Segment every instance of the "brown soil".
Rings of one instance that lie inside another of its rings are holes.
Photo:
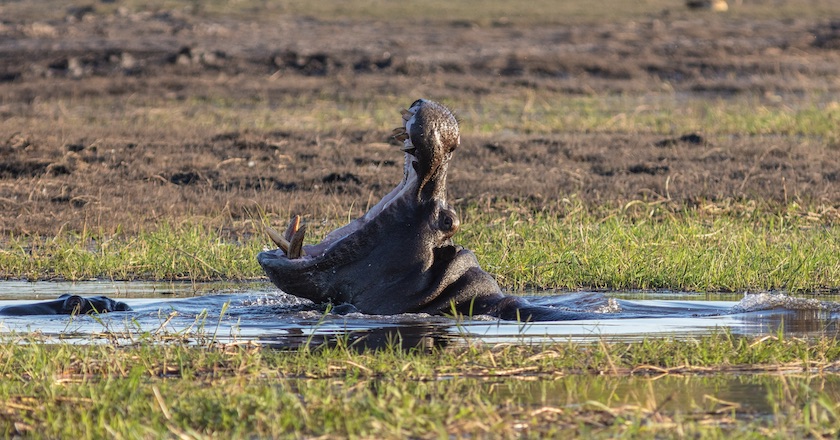
[[[255,214],[265,211],[283,217],[299,211],[318,218],[355,216],[389,190],[401,177],[401,157],[385,131],[341,130],[318,134],[302,130],[205,132],[187,127],[163,133],[153,125],[106,128],[56,126],[68,99],[98,99],[144,112],[143,101],[162,99],[191,100],[206,97],[244,101],[294,95],[335,97],[339,100],[369,99],[378,95],[403,97],[406,106],[419,96],[442,98],[456,109],[459,98],[528,90],[593,95],[658,91],[665,82],[677,93],[716,97],[742,94],[789,96],[840,92],[840,23],[807,19],[781,21],[732,19],[713,14],[652,17],[644,21],[563,26],[502,24],[481,26],[468,22],[432,22],[414,26],[354,20],[330,22],[287,16],[269,24],[231,19],[212,19],[170,11],[155,13],[99,12],[94,8],[68,10],[66,19],[40,22],[5,15],[0,22],[0,137],[0,232],[53,235],[60,231],[93,228],[132,231],[193,216],[209,217],[240,229]],[[678,133],[673,136],[588,133],[538,135],[501,133],[484,137],[466,136],[450,176],[450,195],[457,204],[513,201],[534,209],[556,206],[558,199],[576,197],[586,203],[620,205],[632,200],[667,200],[676,205],[743,199],[840,205],[840,153],[822,139],[788,136],[710,138],[702,133]],[[393,108],[395,126],[399,108]]]

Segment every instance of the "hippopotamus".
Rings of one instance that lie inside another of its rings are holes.
[[[404,174],[401,182],[364,215],[331,232],[319,244],[303,245],[305,229],[297,215],[283,234],[267,227],[267,232],[279,249],[260,252],[257,259],[271,281],[284,292],[319,303],[333,303],[342,310],[381,315],[408,313],[489,315],[508,320],[562,320],[587,318],[590,314],[565,311],[550,307],[533,305],[523,298],[504,294],[492,276],[483,270],[473,252],[452,242],[460,224],[457,213],[447,201],[447,173],[453,154],[460,144],[459,122],[447,107],[431,100],[419,99],[402,112],[402,124],[391,133],[404,153]]]
[[[8,306],[0,309],[0,315],[13,316],[36,315],[72,315],[79,314],[100,313],[116,311],[130,311],[131,309],[127,304],[102,296],[89,297],[85,298],[78,295],[63,294],[56,299],[37,303]]]
[[[364,215],[329,233],[320,243],[304,245],[306,226],[297,215],[282,234],[269,227],[265,230],[278,248],[259,253],[257,259],[272,283],[288,294],[308,299],[317,304],[332,304],[339,313],[358,312],[377,315],[424,313],[436,315],[488,315],[507,320],[563,320],[592,318],[592,313],[576,312],[532,304],[523,298],[505,294],[491,275],[483,270],[473,252],[452,242],[460,226],[459,216],[447,200],[447,173],[452,157],[461,142],[458,121],[447,107],[431,100],[419,99],[402,112],[402,124],[392,132],[404,155],[403,180]],[[100,312],[129,310],[125,304],[101,298],[91,301],[92,307],[66,304],[70,299],[0,309],[0,314],[66,313],[93,310]]]

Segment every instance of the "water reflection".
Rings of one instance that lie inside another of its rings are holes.
[[[303,345],[332,347],[341,346],[355,351],[362,352],[367,350],[396,349],[405,351],[414,350],[429,353],[436,349],[445,347],[453,339],[444,326],[421,324],[407,326],[395,326],[373,327],[368,329],[334,333],[314,332],[307,332],[300,328],[290,330],[284,335],[263,336],[255,341],[266,347],[285,349],[297,348]]]
[[[832,312],[825,310],[786,310],[773,309],[746,313],[737,316],[742,322],[744,328],[748,328],[751,332],[764,334],[768,333],[772,334],[780,332],[784,334],[795,335],[812,335],[819,336],[823,335],[831,337],[838,335],[838,319],[832,319]]]
[[[395,385],[391,379],[362,379],[358,382],[311,379],[292,379],[287,382],[293,391],[304,398],[311,395],[323,394],[323,387],[330,387],[330,392],[339,395],[351,388],[353,393],[368,393],[372,396],[388,395],[396,387],[403,396],[423,396],[433,402],[444,401],[450,396],[481,396],[480,403],[491,408],[504,408],[517,414],[523,430],[527,430],[529,424],[540,425],[554,421],[584,425],[600,419],[591,417],[596,413],[607,417],[604,423],[616,423],[613,417],[626,419],[628,423],[652,416],[696,419],[725,424],[732,419],[750,420],[769,417],[792,417],[798,421],[803,409],[817,401],[832,403],[840,400],[840,377],[834,375],[806,376],[723,374],[709,375],[626,376],[574,374],[561,376],[461,375],[431,377],[426,380],[413,380]],[[671,438],[679,436],[661,429],[657,437]],[[828,405],[824,414],[834,414]],[[643,437],[652,437],[649,430]],[[554,418],[562,413],[562,419]]]
[[[490,395],[499,402],[511,402],[518,406],[566,408],[580,406],[582,402],[599,402],[611,408],[631,407],[646,412],[658,412],[670,414],[710,414],[724,411],[740,416],[770,414],[787,405],[801,405],[813,396],[813,391],[817,390],[833,402],[840,398],[840,379],[837,375],[803,376],[724,374],[715,375],[620,376],[571,375],[537,381],[523,380],[511,380],[505,377],[477,380],[464,386],[473,390],[481,390],[482,395]]]
[[[210,294],[240,292],[263,289],[268,285],[264,282],[217,282],[157,281],[114,281],[100,280],[69,282],[5,280],[0,282],[0,300],[27,300],[50,299],[65,294],[86,296],[105,295],[115,299],[132,298],[156,298],[160,299],[171,298],[188,298]]]

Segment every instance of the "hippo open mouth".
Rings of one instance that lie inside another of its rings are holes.
[[[280,249],[259,253],[258,260],[272,282],[286,292],[318,303],[351,304],[364,313],[393,314],[414,311],[438,311],[434,300],[439,294],[438,289],[445,286],[440,277],[450,271],[445,270],[462,250],[452,245],[451,238],[459,226],[459,218],[446,202],[446,175],[449,162],[460,141],[458,125],[454,115],[445,107],[433,101],[419,100],[403,111],[403,126],[394,130],[393,137],[403,142],[401,149],[405,152],[404,176],[401,182],[363,216],[332,232],[319,244],[302,246],[306,226],[300,224],[300,217],[295,217],[283,235],[268,228],[269,234]]]
[[[269,235],[280,248],[260,253],[257,259],[272,282],[287,293],[319,303],[347,304],[361,312],[371,314],[428,313],[490,314],[505,319],[567,319],[577,317],[551,308],[534,306],[521,298],[504,295],[492,276],[482,270],[472,252],[451,242],[460,225],[457,214],[446,201],[446,180],[449,163],[460,142],[458,122],[450,110],[437,102],[421,99],[402,112],[403,125],[394,130],[393,137],[404,144],[400,147],[405,153],[404,177],[396,187],[363,216],[329,233],[322,242],[312,245],[302,245],[306,229],[297,215],[283,234],[268,228]]]

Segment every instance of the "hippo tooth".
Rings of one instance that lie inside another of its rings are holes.
[[[278,232],[269,226],[264,226],[265,229],[271,240],[281,249],[288,254],[289,248],[290,243]]]
[[[302,247],[305,234],[306,230],[306,224],[301,224],[295,231],[289,243],[289,249],[287,255],[290,259],[294,259],[299,258],[305,255]]]
[[[409,138],[409,137],[406,131],[405,127],[398,127],[394,129],[393,128],[391,137],[401,142],[403,142]]]
[[[295,215],[291,220],[284,233],[284,238],[289,242],[291,242],[294,236],[300,227],[301,223],[301,215]]]
[[[402,117],[404,121],[407,121],[411,119],[411,117],[413,117],[415,113],[409,110],[403,109],[402,108],[401,113]]]

